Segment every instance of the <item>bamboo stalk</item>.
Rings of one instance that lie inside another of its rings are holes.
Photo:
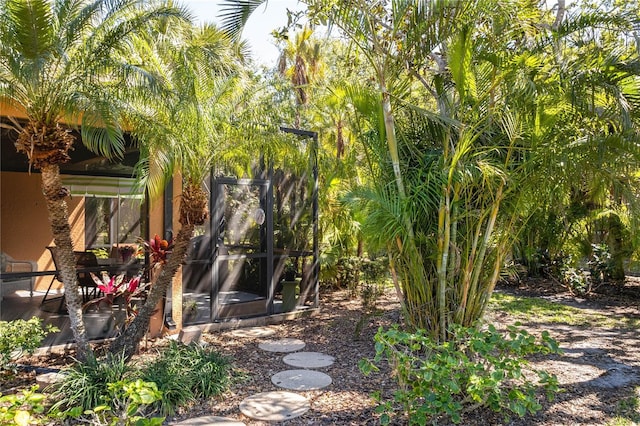
[[[450,187],[448,186],[443,189],[444,193],[444,202],[441,206],[439,214],[439,220],[438,224],[439,228],[438,247],[439,254],[438,258],[440,260],[437,271],[438,275],[437,294],[438,305],[439,327],[439,333],[441,342],[446,341],[446,288],[448,257],[449,253],[451,217],[450,204]]]
[[[478,296],[477,292],[479,279],[487,249],[495,224],[499,210],[504,186],[504,182],[502,182],[499,187],[496,195],[486,228],[478,256],[477,264],[474,268],[470,290],[470,294],[472,305],[467,309],[464,322],[469,323],[473,322],[474,318],[468,314],[475,309]]]

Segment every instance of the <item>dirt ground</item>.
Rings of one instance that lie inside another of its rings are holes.
[[[563,390],[552,402],[543,402],[543,410],[534,416],[508,420],[488,410],[477,411],[464,416],[461,425],[614,425],[613,420],[616,416],[638,421],[640,407],[624,405],[640,385],[640,329],[584,327],[553,324],[521,324],[533,334],[546,330],[559,342],[565,353],[532,360],[535,366],[556,374]],[[373,356],[373,336],[378,329],[399,321],[399,304],[392,290],[376,301],[376,314],[364,314],[360,298],[351,299],[345,291],[326,292],[322,297],[320,310],[316,315],[266,327],[274,333],[267,338],[298,338],[306,343],[305,351],[315,351],[332,355],[337,360],[333,365],[319,370],[331,376],[333,384],[319,391],[299,392],[311,401],[311,409],[299,418],[280,423],[284,425],[368,425],[379,424],[371,392],[380,391],[387,395],[393,391],[394,383],[387,369],[365,378],[356,367],[360,359]],[[243,399],[256,393],[279,390],[270,380],[272,374],[291,368],[282,362],[283,354],[261,351],[257,346],[264,338],[240,336],[238,332],[227,331],[203,336],[204,340],[219,351],[232,357],[236,375],[231,389],[221,397],[186,408],[168,420],[173,421],[201,415],[227,416],[242,421],[248,425],[267,425],[271,423],[252,420],[243,415],[238,408]],[[542,297],[582,309],[631,318],[640,318],[640,280],[632,279],[622,292],[613,294],[596,294],[592,297],[579,299],[545,283],[531,281],[499,288],[504,293]],[[25,361],[41,365],[61,365],[65,359],[56,358],[33,358]],[[494,323],[505,326],[514,320],[501,312],[492,312]],[[401,419],[394,424],[404,424]]]

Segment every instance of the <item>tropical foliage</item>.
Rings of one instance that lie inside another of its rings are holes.
[[[205,177],[209,175],[224,144],[225,127],[230,120],[234,97],[240,82],[239,74],[241,59],[236,53],[235,46],[222,32],[211,26],[196,28],[189,24],[178,28],[177,35],[173,35],[166,25],[160,25],[153,29],[151,38],[139,38],[137,46],[139,59],[165,82],[166,90],[156,97],[150,96],[140,100],[128,118],[134,128],[133,132],[140,143],[142,155],[139,170],[141,180],[153,195],[158,194],[173,177],[175,173],[180,173],[183,182],[179,211],[180,228],[172,243],[172,253],[154,274],[154,281],[144,304],[133,321],[111,346],[113,352],[123,351],[130,357],[147,330],[151,316],[164,296],[176,272],[186,256],[187,248],[196,227],[203,225],[208,217],[208,195],[202,186]]]
[[[130,47],[134,38],[147,32],[158,19],[182,19],[181,11],[161,4],[131,0],[116,2],[100,0],[92,1],[46,1],[1,0],[0,8],[0,101],[18,111],[26,120],[22,121],[11,117],[6,125],[18,133],[16,149],[28,156],[30,167],[40,170],[44,195],[54,241],[58,251],[60,273],[65,289],[65,297],[72,330],[78,346],[78,356],[82,359],[91,354],[82,319],[82,302],[78,288],[66,197],[70,194],[61,184],[59,165],[69,160],[69,152],[77,141],[70,129],[79,126],[82,143],[95,152],[110,158],[122,156],[125,146],[122,118],[127,109],[126,99],[137,87],[154,88],[154,76],[132,63]]]
[[[605,16],[585,7],[569,14],[562,3],[555,14],[534,4],[483,2],[392,2],[388,4],[352,1],[341,5],[309,1],[311,17],[338,27],[368,61],[371,84],[360,84],[349,100],[354,109],[350,123],[366,153],[366,182],[346,199],[358,215],[370,251],[383,250],[390,254],[392,271],[397,273],[409,325],[428,330],[441,341],[449,339],[450,324],[472,325],[481,316],[515,242],[528,249],[536,233],[555,231],[535,221],[545,204],[563,212],[562,197],[586,191],[581,182],[598,183],[599,188],[619,188],[611,200],[618,200],[619,211],[632,211],[635,180],[627,178],[637,163],[638,144],[637,101],[638,87],[637,48],[629,44],[637,18],[614,8]],[[622,246],[620,232],[615,233],[614,221],[598,219],[619,259],[630,253],[630,245]],[[606,156],[600,155],[605,145],[621,167],[603,167]],[[607,42],[615,53],[604,59],[594,48]],[[613,215],[611,202],[601,203]],[[601,25],[602,31],[587,31]],[[600,177],[604,169],[610,178]],[[548,184],[563,181],[562,186]]]
[[[461,402],[469,400],[521,414],[538,409],[529,386],[514,399],[499,399],[497,383],[521,373],[516,366],[495,376],[474,370],[479,354],[487,358],[512,342],[478,331],[478,325],[507,263],[523,263],[531,274],[555,272],[577,294],[613,279],[623,286],[626,262],[638,254],[640,127],[640,12],[636,4],[614,1],[545,4],[537,1],[307,0],[306,23],[293,20],[276,34],[283,49],[278,69],[257,72],[239,39],[245,20],[264,0],[224,0],[223,30],[207,25],[196,28],[176,9],[134,0],[85,2],[0,0],[0,100],[22,112],[27,119],[3,123],[19,131],[17,149],[27,155],[32,167],[40,170],[55,241],[65,254],[62,273],[73,328],[81,357],[90,353],[82,325],[65,197],[57,168],[77,140],[68,130],[79,127],[83,143],[101,155],[117,157],[124,151],[124,127],[140,147],[139,181],[155,197],[173,178],[181,181],[179,228],[171,244],[157,236],[148,245],[157,266],[145,305],[109,349],[129,360],[148,328],[149,320],[182,263],[195,229],[208,218],[208,193],[202,182],[213,172],[255,177],[274,165],[275,239],[281,241],[305,219],[291,213],[296,201],[308,212],[309,179],[298,187],[285,185],[290,176],[308,176],[310,144],[300,144],[294,137],[275,135],[279,126],[318,130],[323,277],[328,282],[348,282],[354,295],[365,257],[385,265],[403,306],[405,331],[393,330],[378,335],[378,357],[421,368],[423,352],[433,353],[440,381],[453,371],[458,379],[444,396],[431,391],[441,385],[427,380],[420,395],[398,394],[398,401],[410,414],[424,409],[414,406],[432,398],[455,421]],[[172,398],[171,379],[163,375],[164,364],[143,380],[162,382],[165,398]],[[109,279],[99,284],[109,297],[125,290]],[[513,329],[510,338],[531,343],[527,335]],[[419,382],[409,368],[399,382]],[[463,361],[462,372],[446,358],[452,354]],[[318,24],[328,25],[330,36],[318,37]],[[177,391],[175,399],[193,397]],[[552,377],[540,376],[553,388]],[[307,245],[304,234],[295,244]]]

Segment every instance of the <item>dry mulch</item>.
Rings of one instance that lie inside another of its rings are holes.
[[[379,326],[386,326],[399,321],[398,302],[392,293],[385,294],[378,300],[376,312],[364,315],[361,300],[350,298],[346,291],[337,291],[325,295],[321,301],[321,308],[317,314],[276,325],[266,326],[275,334],[264,338],[235,337],[232,331],[205,335],[204,339],[213,347],[233,358],[236,369],[241,374],[229,391],[222,398],[212,401],[205,407],[195,407],[184,414],[189,417],[211,414],[235,418],[249,425],[268,425],[273,423],[252,420],[242,414],[238,407],[243,399],[256,393],[283,390],[271,383],[271,375],[292,368],[281,360],[287,354],[267,352],[258,348],[258,344],[265,339],[296,338],[307,343],[303,351],[324,353],[335,357],[335,363],[328,367],[316,369],[329,375],[333,382],[329,387],[316,391],[298,392],[310,401],[311,409],[301,417],[280,423],[284,425],[359,425],[376,424],[377,417],[374,413],[375,404],[370,395],[374,391],[384,389],[391,390],[393,382],[383,375],[364,377],[357,367],[359,359],[373,356],[373,337]]]
[[[398,301],[392,289],[377,300],[375,313],[364,311],[360,298],[352,298],[343,290],[323,294],[319,311],[315,315],[266,327],[276,332],[267,339],[296,338],[307,342],[304,351],[315,351],[335,356],[336,362],[331,366],[319,369],[332,377],[333,383],[325,389],[300,393],[310,400],[311,410],[299,418],[280,423],[284,425],[371,425],[379,423],[371,393],[378,390],[389,396],[395,387],[387,369],[367,377],[362,375],[356,365],[361,358],[374,356],[373,337],[379,326],[386,327],[400,321]],[[560,343],[566,354],[532,360],[534,364],[558,375],[563,390],[553,402],[543,402],[543,410],[534,416],[508,420],[490,411],[480,410],[463,417],[463,425],[605,425],[620,413],[619,403],[632,396],[640,384],[640,329],[589,329],[560,325],[523,324],[526,329],[535,334],[547,329]],[[272,374],[291,368],[282,362],[283,355],[259,350],[260,338],[238,337],[230,330],[202,336],[204,340],[218,351],[231,357],[236,372],[233,385],[223,396],[185,408],[169,421],[204,415],[228,416],[251,425],[268,425],[273,423],[252,420],[242,414],[238,407],[243,399],[256,393],[279,390],[270,380]],[[597,294],[590,298],[577,299],[546,282],[531,281],[499,289],[518,295],[538,296],[585,309],[640,319],[640,280],[632,280],[625,288],[624,293]],[[47,359],[30,359],[26,361],[40,365],[61,365],[69,360],[60,356]],[[504,326],[513,321],[504,314],[494,312],[494,319]],[[626,411],[628,418],[640,415],[637,408]],[[400,418],[396,424],[404,424]]]

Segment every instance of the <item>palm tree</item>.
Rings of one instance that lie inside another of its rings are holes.
[[[144,29],[157,18],[180,17],[181,13],[176,9],[136,0],[109,1],[37,0],[1,0],[0,8],[0,101],[13,107],[26,117],[26,123],[13,118],[10,127],[18,132],[16,149],[28,156],[30,167],[40,170],[43,190],[54,240],[58,248],[60,272],[63,281],[71,328],[77,343],[78,356],[82,359],[91,353],[82,319],[81,302],[78,290],[66,198],[69,192],[62,187],[59,165],[69,160],[69,152],[77,142],[68,129],[80,124],[82,142],[95,152],[108,157],[119,157],[125,152],[123,130],[119,121],[122,103],[117,101],[121,88],[150,81],[150,76],[137,67],[127,62],[125,52],[133,36]]]
[[[635,48],[629,43],[634,33],[633,19],[623,6],[604,13],[600,9],[592,10],[590,5],[583,5],[579,10],[555,21],[541,38],[532,52],[542,71],[527,82],[539,92],[537,108],[530,111],[538,122],[537,145],[548,154],[537,167],[547,172],[540,175],[540,185],[532,194],[526,210],[532,218],[520,241],[521,255],[533,274],[537,272],[539,259],[543,253],[556,260],[567,249],[575,255],[590,255],[594,235],[589,235],[589,226],[600,221],[595,218],[603,214],[612,220],[626,216],[631,221],[637,220],[637,181],[633,175],[638,166],[640,156],[638,111],[640,107],[640,62]],[[617,278],[624,279],[621,256],[624,252],[616,238],[608,238],[617,266]],[[574,249],[577,245],[583,246],[581,254]]]
[[[178,172],[182,178],[182,193],[180,198],[179,219],[181,227],[174,239],[172,253],[154,281],[146,301],[134,320],[112,344],[110,348],[111,353],[123,353],[128,359],[136,352],[140,341],[148,329],[150,318],[186,257],[188,247],[196,226],[203,225],[208,217],[208,194],[203,188],[203,183],[221,154],[225,141],[224,135],[234,109],[230,102],[234,98],[239,80],[237,75],[239,59],[235,54],[235,47],[223,33],[212,26],[197,28],[185,26],[180,44],[171,39],[164,43],[158,43],[153,57],[160,73],[171,88],[170,98],[156,100],[152,105],[146,104],[140,115],[130,117],[135,126],[135,132],[145,153],[143,162],[140,166],[143,179],[152,193],[157,193],[165,187],[166,182]]]
[[[306,26],[302,31],[296,34],[293,42],[289,39],[286,40],[286,44],[280,56],[278,63],[278,70],[280,74],[288,78],[291,82],[295,91],[296,103],[296,118],[294,128],[300,128],[301,122],[301,110],[309,104],[309,87],[321,71],[320,58],[321,44],[313,38],[313,30]]]
[[[595,118],[589,111],[616,111],[624,121],[635,117],[622,108],[637,99],[637,78],[630,77],[638,62],[611,64],[611,78],[593,92],[594,77],[607,67],[585,72],[584,62],[576,61],[576,74],[563,66],[550,65],[565,47],[558,41],[585,22],[568,23],[561,3],[555,17],[533,3],[486,1],[393,0],[389,2],[347,1],[339,4],[306,0],[311,18],[328,22],[339,29],[368,61],[379,107],[354,104],[356,113],[367,112],[368,125],[357,136],[365,145],[373,184],[353,193],[353,199],[367,199],[365,231],[392,255],[392,265],[401,280],[408,323],[414,327],[427,329],[435,340],[448,340],[451,323],[471,326],[482,314],[500,274],[503,260],[528,217],[521,214],[523,206],[537,204],[523,196],[534,192],[550,175],[553,154],[561,151],[574,152],[563,137],[567,135],[557,121],[575,122],[576,134],[585,135],[583,127]],[[571,86],[580,75],[585,79],[584,103],[565,101],[571,90],[553,92],[553,85],[539,81],[552,68],[556,80]],[[238,26],[258,3],[228,0],[227,24]],[[616,92],[621,93],[617,109],[596,104],[602,99],[611,99]],[[574,109],[586,114],[566,114]],[[546,43],[553,48],[539,50]],[[600,123],[610,120],[608,113]],[[544,144],[550,136],[551,146]]]

